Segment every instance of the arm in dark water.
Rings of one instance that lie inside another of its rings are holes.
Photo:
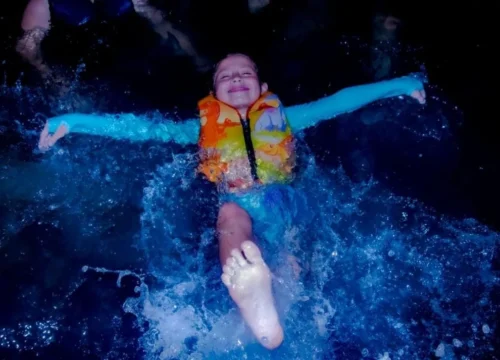
[[[421,103],[425,103],[425,94],[423,90],[423,82],[413,76],[406,76],[395,79],[368,84],[350,87],[341,90],[330,96],[309,103],[288,107],[285,109],[291,128],[295,131],[300,131],[313,126],[324,120],[328,120],[333,118],[338,115],[354,111],[370,103],[386,98],[403,95],[408,95],[414,97]]]
[[[190,119],[179,122],[175,122],[168,120],[161,123],[154,122],[142,116],[136,116],[132,114],[106,115],[84,114],[67,114],[49,119],[45,128],[40,138],[40,149],[50,148],[57,140],[68,133],[77,133],[110,137],[116,139],[126,139],[132,141],[139,141],[156,140],[164,142],[174,142],[181,145],[196,144],[198,140],[199,130],[199,119]]]

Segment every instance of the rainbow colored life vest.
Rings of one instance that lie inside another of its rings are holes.
[[[218,100],[212,95],[207,96],[198,103],[200,114],[201,128],[199,142],[201,163],[199,169],[209,181],[227,185],[229,189],[244,189],[256,184],[265,184],[290,181],[295,163],[294,139],[282,105],[278,97],[270,92],[266,92],[250,107],[247,116],[247,121],[241,119],[239,112],[234,108]]]

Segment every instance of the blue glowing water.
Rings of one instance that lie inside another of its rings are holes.
[[[345,173],[344,166],[320,166],[301,139],[300,168],[293,186],[308,200],[301,217],[283,235],[282,246],[298,258],[303,270],[297,279],[278,254],[263,252],[274,273],[274,290],[278,308],[285,330],[285,343],[272,353],[262,348],[248,332],[221,282],[214,227],[217,208],[215,191],[195,177],[196,159],[193,150],[155,143],[137,144],[74,135],[37,161],[13,160],[11,151],[2,155],[0,220],[2,224],[1,244],[3,297],[0,303],[6,315],[0,321],[0,345],[3,357],[73,358],[132,359],[425,359],[494,359],[497,303],[493,298],[498,289],[498,274],[492,266],[500,235],[473,219],[446,216],[412,198],[397,195],[368,173],[354,181]],[[398,99],[375,105],[370,111],[349,115],[349,120],[371,126],[389,117],[387,141],[419,154],[429,155],[417,146],[429,139],[438,143],[445,137],[449,128],[444,104],[429,109],[413,108]],[[348,166],[363,168],[366,159],[363,150]],[[23,126],[19,132],[34,144],[36,131]],[[397,128],[406,136],[404,144],[398,143]]]
[[[277,302],[286,332],[286,342],[272,354],[257,345],[245,328],[219,279],[220,274],[213,229],[213,193],[195,184],[193,157],[187,154],[175,156],[152,172],[144,188],[138,233],[115,233],[106,240],[107,213],[121,209],[127,183],[114,180],[133,173],[117,170],[118,159],[100,164],[102,173],[93,177],[96,170],[87,163],[77,165],[61,157],[70,155],[54,153],[44,160],[43,167],[51,167],[56,171],[50,182],[57,192],[80,190],[66,210],[78,208],[74,215],[65,213],[66,220],[52,220],[55,228],[76,215],[83,223],[72,222],[82,233],[66,246],[78,255],[80,264],[95,264],[100,268],[53,265],[56,272],[68,270],[71,280],[51,286],[60,287],[59,294],[38,315],[32,309],[40,305],[34,293],[40,284],[33,284],[29,290],[23,288],[15,301],[25,302],[26,316],[18,315],[18,325],[0,329],[1,347],[26,351],[32,349],[43,353],[43,349],[64,339],[64,325],[72,308],[68,301],[88,279],[79,270],[105,274],[122,266],[136,265],[131,272],[118,272],[123,276],[130,274],[136,278],[136,296],[131,292],[122,304],[123,312],[134,314],[140,335],[139,344],[146,358],[285,358],[361,358],[424,359],[436,354],[444,358],[485,358],[492,355],[495,307],[490,298],[499,280],[491,269],[494,249],[499,235],[472,219],[457,220],[437,214],[413,199],[398,197],[372,181],[355,184],[340,169],[319,169],[311,157],[307,160],[294,185],[298,190],[307,192],[308,211],[314,213],[314,222],[303,224],[299,221],[283,235],[283,246],[297,255],[304,271],[297,282],[284,264],[276,264],[274,284]],[[126,349],[124,335],[120,334],[124,313],[114,309],[111,330],[119,343],[107,349],[94,338],[87,351],[111,358]],[[88,178],[76,180],[82,173],[72,168],[87,165]],[[85,338],[90,324],[80,325],[78,338]],[[113,293],[117,275],[102,292]],[[101,317],[106,305],[94,307],[94,316]],[[52,203],[51,196],[40,195],[39,202]],[[46,278],[56,276],[45,268]],[[93,207],[88,203],[87,196],[93,196]],[[102,300],[117,303],[100,294]],[[71,185],[61,185],[64,177]],[[22,222],[31,216],[27,210]],[[102,181],[108,177],[112,187]],[[270,260],[274,254],[263,254]]]

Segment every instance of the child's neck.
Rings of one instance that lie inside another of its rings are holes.
[[[246,120],[247,120],[248,108],[245,108],[241,109],[237,109],[239,114],[240,114],[241,119]]]

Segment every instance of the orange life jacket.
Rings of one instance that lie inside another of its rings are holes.
[[[246,188],[256,183],[266,184],[276,182],[289,182],[292,177],[292,170],[295,164],[294,139],[282,105],[278,97],[270,92],[266,92],[249,108],[246,121],[242,118],[236,109],[218,100],[212,95],[207,96],[198,103],[200,114],[201,128],[199,142],[201,163],[199,169],[211,182],[224,183],[230,188]]]

